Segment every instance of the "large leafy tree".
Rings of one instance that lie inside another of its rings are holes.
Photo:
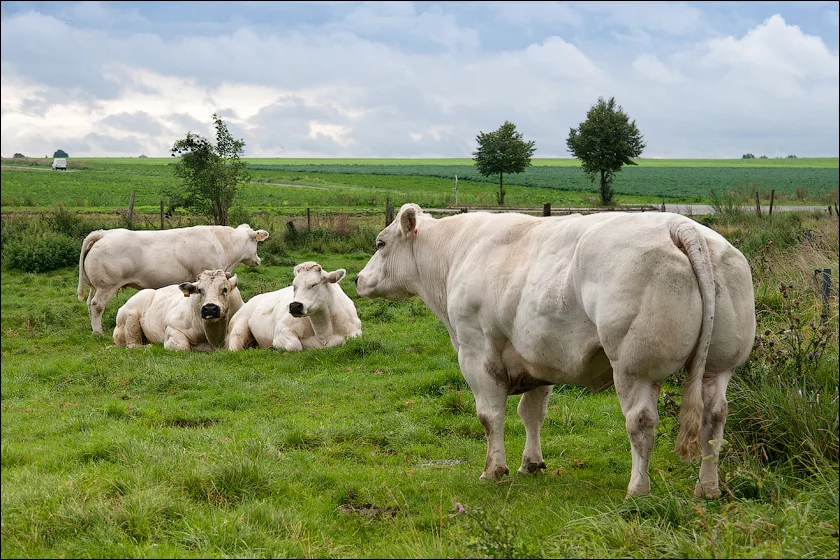
[[[503,182],[503,173],[520,173],[531,165],[531,158],[535,150],[533,141],[524,141],[521,134],[516,131],[516,125],[506,120],[502,126],[495,131],[486,133],[480,132],[477,137],[478,148],[473,154],[476,168],[482,175],[487,176],[499,174],[499,187],[498,204],[503,206],[505,193]]]
[[[182,180],[182,186],[166,190],[172,207],[182,206],[212,218],[215,225],[228,225],[229,210],[235,199],[239,184],[247,182],[250,178],[246,163],[239,158],[244,152],[245,142],[241,139],[234,139],[220,115],[214,113],[213,118],[216,130],[216,145],[199,135],[188,132],[185,138],[177,141],[171,149],[171,156],[181,158],[175,166],[175,175]]]
[[[639,157],[646,145],[634,121],[630,121],[628,115],[616,104],[614,96],[605,102],[602,96],[587,112],[587,119],[576,129],[571,127],[567,142],[568,148],[575,158],[579,159],[583,170],[593,183],[599,177],[599,192],[602,204],[606,205],[611,203],[613,194],[612,183],[615,174],[620,171],[623,165],[637,165],[631,158]]]

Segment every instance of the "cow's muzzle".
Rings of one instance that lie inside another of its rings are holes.
[[[203,320],[216,319],[220,318],[221,314],[221,309],[219,305],[213,304],[206,304],[201,307],[201,317]]]
[[[289,304],[289,311],[292,316],[297,317],[304,317],[304,307],[302,303],[296,301]]]

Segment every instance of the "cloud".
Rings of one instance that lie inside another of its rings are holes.
[[[491,131],[510,119],[527,140],[535,140],[538,157],[568,157],[565,139],[599,97],[614,97],[636,121],[648,144],[644,157],[738,157],[746,151],[771,155],[830,155],[838,153],[838,54],[811,29],[837,28],[818,6],[819,18],[792,25],[782,14],[734,13],[735,5],[648,3],[302,3],[238,3],[235,12],[223,3],[210,3],[200,14],[183,3],[130,4],[126,3],[60,3],[53,12],[39,13],[38,3],[15,11],[16,3],[3,3],[0,148],[3,154],[50,152],[75,142],[76,154],[168,156],[171,145],[190,131],[209,137],[214,133],[211,115],[219,111],[235,136],[245,139],[247,157],[301,156],[354,157],[470,157],[478,131]]]

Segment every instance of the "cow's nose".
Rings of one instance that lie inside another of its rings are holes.
[[[292,315],[296,317],[304,316],[303,315],[304,308],[302,303],[296,301],[289,304],[289,310]]]
[[[219,318],[221,314],[221,308],[215,304],[209,303],[202,306],[201,311],[201,315],[202,319],[210,319]]]

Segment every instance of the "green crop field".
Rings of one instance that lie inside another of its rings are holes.
[[[456,204],[455,181],[458,177],[458,205],[495,205],[499,177],[482,177],[468,159],[397,160],[275,159],[247,159],[253,181],[241,188],[236,205],[247,211],[297,211],[307,207],[381,210],[388,198],[393,206],[412,201],[427,207],[442,207]],[[757,191],[764,201],[773,193],[777,204],[828,204],[838,201],[838,158],[790,159],[720,160],[640,160],[638,166],[626,166],[614,179],[615,199],[620,204],[709,203],[711,193],[733,193],[742,201],[749,204]],[[159,206],[163,188],[177,184],[172,171],[173,158],[90,158],[82,160],[69,159],[69,172],[47,172],[49,160],[3,160],[2,181],[2,209],[34,209],[55,206],[93,210],[126,207],[132,190],[136,192],[137,211],[153,211]],[[504,175],[507,205],[537,207],[548,201],[555,207],[596,205],[597,191],[573,159],[537,159],[524,173]]]

